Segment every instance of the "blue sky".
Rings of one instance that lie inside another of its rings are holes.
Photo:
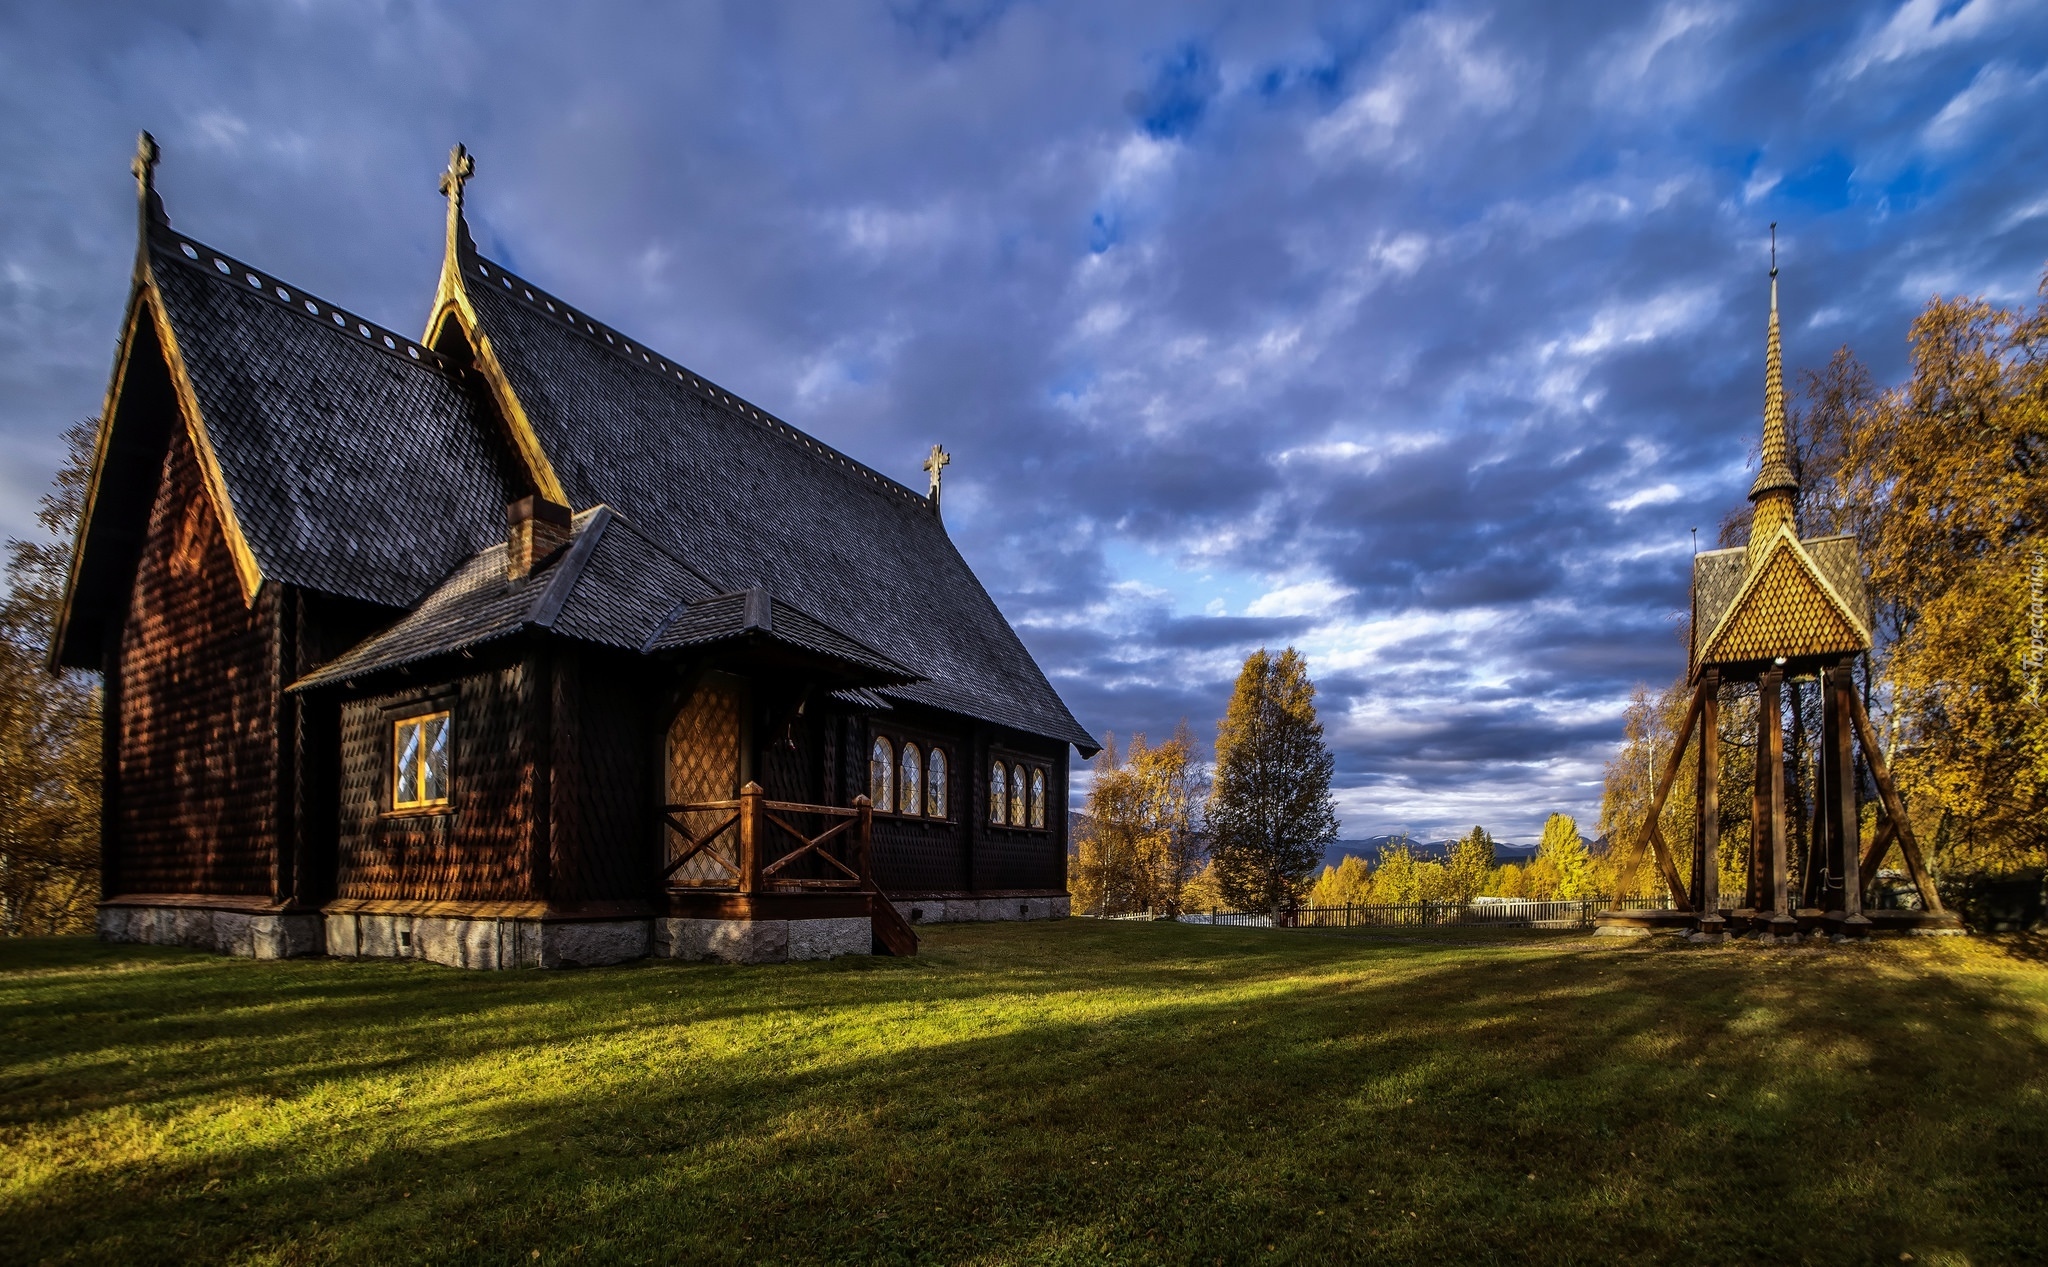
[[[455,139],[477,153],[471,221],[482,248],[618,327],[915,487],[930,443],[951,449],[946,517],[956,540],[1086,726],[1159,735],[1184,716],[1208,736],[1246,650],[1292,643],[1307,651],[1335,752],[1346,834],[1486,826],[1518,840],[1556,808],[1590,818],[1630,686],[1674,675],[1690,545],[1740,499],[1760,412],[1767,225],[1779,220],[1788,367],[1816,367],[1846,342],[1887,382],[1902,375],[1909,319],[1937,291],[2030,302],[2048,256],[2048,14],[2016,0],[1843,4],[1092,4],[368,5],[8,5],[0,22],[0,534],[25,535],[66,425],[99,409],[132,259],[134,132],[149,127],[165,150],[159,182],[176,226],[332,300],[402,329],[423,323],[442,245],[436,176]]]

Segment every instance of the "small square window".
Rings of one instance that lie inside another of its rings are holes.
[[[450,712],[443,711],[400,720],[393,725],[393,780],[392,807],[396,810],[432,807],[447,804],[450,799],[449,757]]]

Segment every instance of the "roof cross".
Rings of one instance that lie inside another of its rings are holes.
[[[131,170],[141,188],[146,191],[153,185],[153,172],[160,159],[160,149],[150,132],[143,131],[138,134],[136,154],[131,163]]]
[[[938,444],[934,444],[921,468],[930,473],[930,497],[934,502],[939,498],[943,468],[950,463],[952,457]]]
[[[136,178],[139,198],[145,223],[169,224],[161,200],[154,188],[154,171],[160,159],[160,147],[149,132],[143,131],[138,134],[136,153],[131,162],[131,171]]]
[[[439,191],[459,204],[462,200],[463,188],[467,180],[473,175],[475,166],[473,158],[460,142],[451,147],[447,166],[440,178]]]

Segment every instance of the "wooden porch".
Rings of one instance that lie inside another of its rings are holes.
[[[830,918],[858,915],[871,920],[874,952],[907,957],[916,954],[919,938],[875,883],[872,864],[872,806],[867,796],[857,796],[851,808],[770,800],[758,783],[748,782],[736,798],[662,805],[664,861],[658,880],[669,915],[734,920]]]

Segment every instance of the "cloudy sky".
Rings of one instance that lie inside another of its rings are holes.
[[[1087,727],[1159,735],[1184,716],[1208,737],[1246,650],[1292,643],[1308,653],[1337,760],[1346,835],[1482,824],[1523,839],[1555,808],[1591,817],[1629,688],[1673,676],[1691,540],[1740,498],[1760,408],[1768,223],[1780,220],[1788,365],[1816,366],[1845,342],[1894,381],[1910,316],[1936,291],[2030,302],[2048,254],[2048,15],[2023,0],[1649,4],[967,3],[653,5],[250,3],[0,5],[0,534],[26,534],[64,426],[99,409],[133,253],[133,134],[148,127],[165,151],[158,181],[176,226],[347,307],[406,330],[423,324],[442,245],[436,175],[457,138],[478,154],[471,223],[487,254],[913,487],[931,442],[951,449],[946,515],[954,537]]]

